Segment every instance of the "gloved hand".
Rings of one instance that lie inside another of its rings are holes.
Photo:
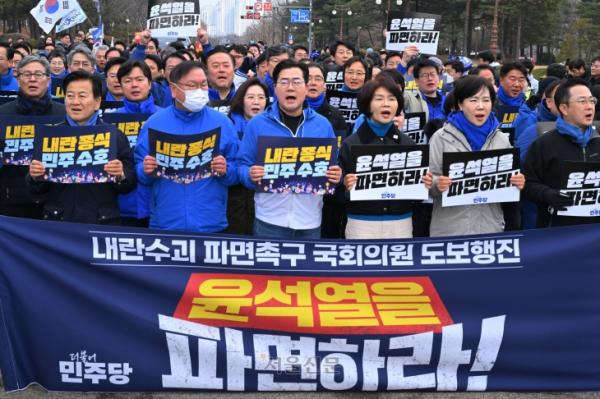
[[[550,206],[557,209],[562,210],[562,208],[573,205],[573,199],[569,194],[562,193],[558,190],[554,189],[547,189],[544,194],[544,201]]]

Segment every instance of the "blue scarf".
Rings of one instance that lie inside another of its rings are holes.
[[[50,74],[50,77],[54,79],[62,79],[67,75],[67,71],[66,70],[62,70],[64,71],[59,74]]]
[[[151,93],[147,99],[139,102],[128,101],[125,97],[123,101],[124,107],[127,113],[142,113],[149,114],[154,113],[160,109],[155,105],[153,97]]]
[[[340,91],[344,92],[355,93],[359,93],[360,91],[360,89],[356,90],[351,89],[345,84],[344,83]]]
[[[317,110],[322,106],[325,101],[325,93],[321,93],[319,96],[313,99],[307,96],[306,99],[309,107],[314,110],[316,111]]]
[[[556,126],[558,133],[565,136],[570,137],[573,142],[578,145],[582,148],[585,148],[590,140],[594,130],[592,125],[588,126],[583,133],[580,128],[567,122],[560,116],[556,120]]]
[[[105,97],[105,101],[117,102],[121,102],[123,100],[118,100],[114,97],[110,91],[107,91]]]
[[[393,124],[393,121],[386,124],[384,124],[377,122],[370,118],[367,118],[367,123],[373,132],[379,137],[384,137],[387,133],[390,128]]]
[[[472,151],[480,151],[485,143],[486,139],[498,128],[499,124],[494,113],[490,113],[488,118],[483,125],[479,127],[473,124],[467,119],[462,111],[458,112],[452,112],[448,118],[448,122],[450,123],[463,133],[471,147]]]
[[[91,126],[96,125],[99,115],[99,111],[96,111],[88,120],[84,122],[81,126]],[[72,126],[80,126],[80,125],[67,115],[66,114],[66,119],[69,125]]]
[[[547,106],[545,100],[543,100],[538,104],[537,109],[537,116],[536,114],[537,121],[556,121],[557,117],[556,115],[552,114],[552,113]]]
[[[219,91],[215,89],[211,88],[209,88],[209,100],[212,101],[225,101],[229,103],[233,98],[235,94],[235,86],[233,83],[230,88],[230,90],[227,96],[224,100],[221,100]]]
[[[502,86],[500,86],[497,92],[497,96],[500,101],[503,105],[513,106],[517,106],[520,107],[523,103],[525,100],[525,96],[522,92],[516,97],[511,97],[504,91]]]

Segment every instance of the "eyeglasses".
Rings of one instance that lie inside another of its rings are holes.
[[[511,83],[515,83],[518,82],[519,84],[523,84],[527,83],[527,79],[526,78],[508,77],[507,76],[507,80]]]
[[[309,76],[309,82],[312,81],[319,83],[324,82],[324,78],[320,76]]]
[[[267,98],[263,95],[247,95],[243,97],[246,98],[244,99],[251,101],[257,101],[255,100],[261,101],[265,101],[266,99]]]
[[[352,76],[356,76],[360,77],[365,76],[366,73],[363,71],[348,70],[344,73],[347,75]]]
[[[585,105],[587,104],[596,105],[598,101],[597,98],[593,97],[581,97],[569,102],[574,102],[580,105]]]
[[[135,83],[142,84],[146,82],[147,80],[148,79],[144,76],[137,76],[139,77],[131,78],[123,78],[121,82],[124,85],[129,85],[135,82]]]
[[[183,83],[178,83],[174,85],[182,90],[190,90],[205,89],[209,86],[207,81],[204,81],[200,83],[191,82]]]
[[[23,72],[18,74],[17,76],[22,78],[26,80],[30,80],[32,77],[37,80],[37,79],[41,79],[49,75],[45,74],[47,73],[39,72],[39,71],[34,73],[30,72]]]
[[[431,78],[438,77],[438,73],[436,72],[431,72],[427,73],[421,73],[419,74],[419,78]]]
[[[291,83],[292,87],[299,87],[305,83],[303,79],[299,78],[290,79],[284,78],[279,80],[276,84],[277,84],[277,86],[289,87]]]

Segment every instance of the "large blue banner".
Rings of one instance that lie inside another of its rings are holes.
[[[600,390],[600,272],[597,249],[600,233],[597,225],[518,232],[494,235],[394,241],[290,241],[218,235],[207,235],[14,219],[0,216],[0,364],[6,390],[17,390],[36,382],[50,390],[93,391],[227,390],[231,391],[400,390]]]

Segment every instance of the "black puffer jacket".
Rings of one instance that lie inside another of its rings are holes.
[[[131,191],[136,187],[137,181],[133,156],[127,137],[118,130],[117,143],[117,157],[123,164],[125,179],[117,183],[85,184],[62,184],[33,180],[29,174],[26,178],[26,182],[31,192],[36,193],[46,193],[46,198],[43,210],[43,219],[96,224],[120,224],[120,213],[117,199],[119,194],[125,194]],[[97,125],[103,125],[110,126],[98,118]]]
[[[564,161],[600,162],[600,137],[596,131],[585,148],[581,148],[568,137],[559,133],[554,129],[535,140],[530,147],[523,168],[526,179],[526,183],[523,192],[524,197],[538,204],[538,227],[559,226],[593,223],[600,222],[600,217],[576,217],[552,215],[549,212],[549,205],[546,200],[549,190],[559,190],[562,176]]]
[[[383,144],[406,145],[415,145],[414,140],[402,133],[393,125],[390,128],[384,137],[380,137],[375,134],[367,123],[363,123],[355,134],[351,135],[345,139],[340,150],[339,161],[343,174],[354,173],[355,165],[352,164],[350,152],[351,145],[379,145]],[[347,200],[346,205],[347,214],[368,215],[398,215],[413,212],[416,201],[396,200],[352,201]]]

